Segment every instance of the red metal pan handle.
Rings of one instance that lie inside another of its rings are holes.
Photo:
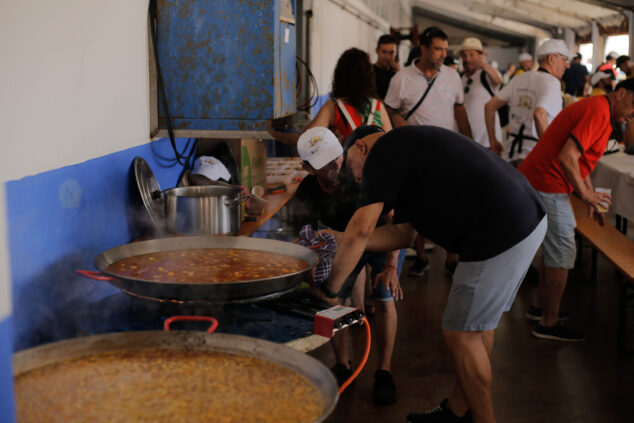
[[[115,278],[108,276],[103,275],[103,273],[95,271],[83,270],[75,270],[76,273],[81,275],[95,280],[104,281],[110,281],[115,280]]]
[[[211,326],[207,330],[208,333],[213,333],[218,326],[218,321],[214,317],[204,316],[192,316],[183,315],[179,316],[174,316],[167,318],[164,322],[164,331],[170,331],[170,326],[172,322],[179,321],[206,321],[211,322]]]

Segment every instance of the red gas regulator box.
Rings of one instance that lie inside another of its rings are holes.
[[[332,338],[335,332],[351,325],[356,324],[361,322],[364,316],[362,311],[356,308],[340,305],[338,305],[319,312],[315,314],[314,321],[313,333],[329,338]]]

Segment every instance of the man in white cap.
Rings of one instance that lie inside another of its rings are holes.
[[[616,81],[613,73],[609,71],[599,71],[595,73],[592,77],[590,82],[593,88],[590,96],[599,95],[604,95],[613,90]]]
[[[300,185],[289,207],[293,216],[292,221],[301,225],[312,224],[316,229],[319,225],[343,232],[357,207],[359,188],[352,178],[340,178],[339,174],[343,161],[343,149],[337,137],[325,127],[313,127],[304,132],[299,138],[297,148],[300,156],[304,161],[304,169],[309,172]],[[350,297],[354,283],[367,264],[371,265],[373,282],[381,279],[384,283],[375,283],[372,294],[376,311],[375,328],[378,347],[378,362],[373,389],[373,402],[378,405],[392,404],[397,401],[396,390],[391,373],[391,362],[397,327],[397,313],[394,299],[402,299],[402,292],[398,280],[405,256],[405,250],[398,250],[387,253],[370,253],[364,254],[335,297],[346,299]],[[341,385],[351,375],[347,336],[341,331],[331,340],[337,361],[332,370]],[[368,126],[369,130],[384,132],[377,126]]]
[[[489,141],[486,129],[484,114],[484,106],[498,90],[502,80],[501,74],[485,60],[485,53],[481,41],[477,38],[469,37],[464,39],[460,49],[460,55],[465,73],[461,77],[464,89],[464,103],[471,129],[473,139],[484,147],[489,147]],[[499,116],[495,116],[495,124],[496,137],[500,139],[502,135]]]
[[[492,151],[501,155],[513,165],[517,167],[533,148],[549,124],[562,109],[561,80],[564,72],[569,66],[569,59],[574,56],[568,49],[562,40],[550,39],[542,43],[537,50],[537,55],[539,66],[537,70],[526,72],[516,77],[487,103],[485,107],[486,126]],[[510,135],[505,146],[502,146],[495,133],[495,115],[497,110],[508,103],[510,108],[509,119]]]
[[[533,63],[533,58],[531,54],[526,52],[524,52],[519,55],[518,59],[520,66],[513,75],[513,77],[529,71],[533,69],[534,61]]]

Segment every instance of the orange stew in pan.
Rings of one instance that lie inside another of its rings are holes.
[[[281,254],[264,251],[243,249],[209,248],[157,252],[135,256],[120,260],[109,265],[106,270],[110,274],[127,278],[147,280],[155,282],[179,282],[188,283],[233,282],[262,279],[281,276],[303,270],[309,267],[307,263],[299,259]]]
[[[42,422],[211,422],[227,423],[264,422],[313,422],[324,412],[325,404],[318,390],[302,375],[277,364],[255,358],[216,352],[177,350],[149,349],[102,353],[55,363],[18,375],[15,380],[15,387],[18,419],[21,423]]]

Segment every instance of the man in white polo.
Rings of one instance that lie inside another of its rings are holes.
[[[443,64],[444,60],[447,55],[448,38],[445,32],[436,27],[429,27],[420,35],[421,47],[421,57],[411,65],[398,72],[391,80],[384,102],[386,106],[394,127],[409,125],[433,125],[453,130],[457,127],[459,132],[466,136],[471,138],[471,131],[464,104],[463,92],[459,74],[451,68]]]
[[[448,38],[445,32],[436,27],[429,27],[423,31],[420,37],[421,56],[411,65],[404,68],[392,78],[384,102],[394,127],[409,125],[432,125],[459,132],[467,137],[472,138],[471,130],[464,103],[463,90],[459,74],[453,69],[443,64],[447,54]],[[411,276],[421,276],[428,266],[429,262],[425,254],[425,242],[422,234],[414,241],[419,255],[407,274]],[[456,254],[448,253],[445,267],[452,274],[457,264]]]
[[[513,165],[517,167],[533,148],[550,123],[561,110],[563,105],[560,81],[564,72],[569,66],[569,60],[574,56],[568,49],[562,40],[551,39],[542,43],[537,50],[537,55],[539,66],[537,70],[525,72],[516,77],[487,103],[485,107],[485,115],[487,131],[492,151],[499,154]],[[510,107],[509,118],[510,135],[504,147],[500,142],[495,132],[495,119],[496,111],[507,103]]]
[[[464,70],[462,77],[462,82],[464,89],[464,103],[471,129],[473,139],[484,147],[489,148],[489,141],[485,123],[484,106],[498,90],[502,81],[502,75],[485,60],[485,53],[481,41],[477,38],[470,37],[464,39],[460,49],[460,55]],[[496,113],[495,120],[495,130],[497,139],[501,139],[502,133],[499,117]]]

